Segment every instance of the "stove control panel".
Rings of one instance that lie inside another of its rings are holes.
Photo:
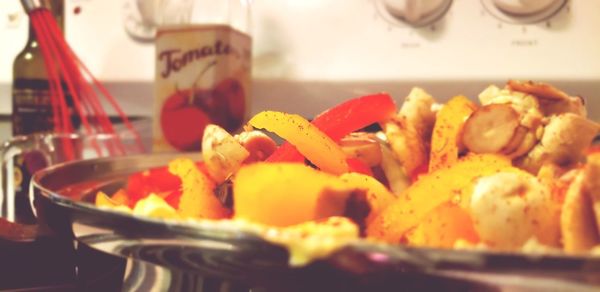
[[[600,8],[600,1],[570,0],[386,0],[268,1],[256,1],[256,11],[259,16],[255,21],[255,62],[258,76],[268,78],[282,77],[299,79],[324,80],[466,80],[520,78],[550,80],[591,79],[600,80],[600,40],[595,29],[600,26],[600,18],[596,16]]]

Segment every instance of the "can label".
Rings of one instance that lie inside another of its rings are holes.
[[[157,32],[156,43],[155,98],[153,132],[153,151],[200,151],[203,132],[208,123],[217,124],[232,133],[241,128],[248,114],[249,106],[251,63],[251,37],[225,25],[187,25],[162,28]]]

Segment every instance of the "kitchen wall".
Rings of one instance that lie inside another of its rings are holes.
[[[594,97],[600,90],[600,38],[595,30],[600,24],[600,1],[574,0],[564,3],[554,12],[539,19],[509,19],[490,8],[492,1],[454,0],[440,18],[415,29],[391,15],[383,0],[254,0],[252,10],[252,31],[254,39],[254,77],[253,112],[266,107],[297,112],[309,116],[332,104],[353,96],[374,91],[390,91],[399,101],[413,85],[423,86],[442,100],[456,94],[465,94],[474,98],[489,82],[501,83],[510,78],[533,79],[555,82],[571,93],[586,96],[595,116],[600,106],[600,98]],[[140,24],[140,17],[135,0],[66,0],[66,38],[96,76],[100,77],[131,115],[151,115],[153,95],[152,82],[154,73],[153,44],[148,34]],[[12,60],[26,40],[27,20],[17,0],[1,0],[0,8],[0,114],[10,114],[10,88]]]

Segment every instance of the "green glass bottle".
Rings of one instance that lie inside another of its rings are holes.
[[[40,48],[37,36],[30,19],[28,39],[24,49],[15,57],[13,65],[12,102],[12,134],[16,136],[44,132],[50,132],[54,130],[52,106],[49,89],[49,79],[47,75],[42,52]],[[28,183],[33,173],[46,164],[44,157],[37,152],[33,151],[16,156],[14,160],[14,174],[16,221],[23,223],[31,223],[35,221],[29,205],[28,194]],[[42,5],[49,8],[61,30],[64,26],[64,0],[42,0]],[[65,96],[68,105],[73,104],[70,97],[65,90]],[[21,0],[23,5],[27,11],[27,0]],[[64,91],[67,87],[62,85]],[[74,113],[71,106],[70,112]]]
[[[52,107],[49,92],[49,84],[42,53],[40,49],[37,36],[30,20],[29,27],[29,34],[27,42],[24,48],[15,58],[13,65],[12,102],[12,129],[13,135],[25,135],[38,132],[53,131]],[[64,0],[51,0],[44,4],[48,5],[57,22],[61,29],[64,27]]]

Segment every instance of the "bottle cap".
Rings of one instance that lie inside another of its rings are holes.
[[[26,12],[29,13],[34,10],[43,8],[50,9],[52,5],[51,6],[50,0],[21,0],[21,2]]]

